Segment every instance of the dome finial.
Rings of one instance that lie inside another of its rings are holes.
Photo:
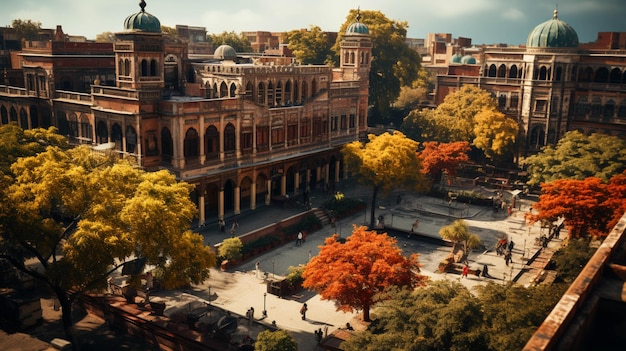
[[[359,22],[360,22],[361,17],[360,12],[360,5],[357,9],[356,21]]]
[[[146,2],[143,0],[141,0],[139,3],[140,9],[141,7],[141,12],[145,12]]]
[[[553,12],[553,19],[558,19],[558,4],[557,4]]]

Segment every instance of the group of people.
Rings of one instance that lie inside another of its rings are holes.
[[[512,240],[508,241],[504,238],[501,239],[496,242],[496,252],[498,256],[504,256],[505,263],[508,267],[511,262],[512,264],[512,252],[515,244]]]
[[[238,220],[235,218],[234,217],[229,233],[230,231],[231,236],[234,237],[237,229],[238,229],[239,225]],[[225,229],[226,225],[225,221],[222,217],[218,220],[218,224],[220,232],[225,232]]]

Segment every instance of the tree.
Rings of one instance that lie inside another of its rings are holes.
[[[580,273],[585,265],[586,265],[594,254],[596,249],[592,248],[588,239],[584,238],[573,238],[566,241],[554,254],[551,259],[554,263],[558,279],[570,285]]]
[[[375,296],[391,286],[405,286],[411,288],[425,284],[427,278],[419,274],[419,267],[418,256],[414,254],[407,258],[402,255],[401,249],[397,247],[396,240],[384,234],[378,234],[374,231],[368,231],[365,226],[354,227],[352,234],[342,243],[337,234],[325,239],[324,245],[320,247],[320,253],[307,264],[303,276],[303,287],[318,292],[323,299],[337,301],[339,311],[352,311],[356,309],[363,309],[363,321],[370,321],[369,310],[375,302]]]
[[[483,321],[480,301],[462,284],[442,279],[431,283],[427,286],[413,290],[403,289],[393,289],[388,293],[389,298],[379,305],[376,309],[377,320],[371,323],[366,331],[358,332],[340,345],[341,349],[346,351],[379,350],[391,351],[436,350],[450,350],[481,351],[487,349],[488,335],[481,333]]]
[[[15,29],[19,37],[24,39],[28,41],[37,39],[39,31],[41,30],[41,22],[34,22],[30,20],[13,19],[11,27]]]
[[[57,130],[54,126],[47,129],[39,128],[24,130],[15,124],[0,125],[0,172],[6,175],[11,174],[10,167],[19,157],[33,156],[44,151],[49,146],[56,146],[63,149],[69,148],[66,138],[57,133]]]
[[[528,185],[537,186],[543,183],[548,183],[560,179],[575,179],[580,180],[590,177],[597,177],[607,182],[612,176],[623,172],[626,168],[626,140],[616,136],[611,136],[595,133],[587,136],[577,131],[570,131],[557,143],[556,147],[548,146],[539,153],[523,160],[522,164],[527,168],[529,175]]]
[[[116,38],[115,34],[113,32],[107,31],[105,32],[104,32],[97,34],[95,40],[96,42],[105,43],[111,43],[115,42]]]
[[[215,48],[216,48],[222,45],[228,45],[232,47],[236,52],[251,52],[252,48],[250,43],[246,36],[242,34],[237,34],[233,31],[229,32],[225,31],[220,34],[213,34],[209,35],[209,39]]]
[[[443,172],[451,176],[455,176],[457,172],[459,165],[469,160],[468,153],[470,149],[468,142],[441,143],[435,142],[423,142],[424,149],[419,153],[419,157],[422,159],[423,173],[428,175],[434,184],[439,184],[441,180]]]
[[[257,339],[254,346],[256,351],[297,351],[298,347],[297,343],[294,337],[290,335],[287,331],[281,329],[276,331],[266,330],[263,331],[258,334]]]
[[[288,46],[295,57],[298,63],[305,65],[312,64],[325,64],[335,62],[334,56],[336,54],[332,50],[332,42],[329,41],[327,34],[322,31],[320,27],[316,26],[310,26],[310,29],[294,30],[287,33]]]
[[[590,177],[583,180],[563,179],[541,184],[542,192],[537,203],[532,206],[538,212],[528,214],[527,219],[531,224],[538,221],[553,223],[562,218],[565,226],[568,230],[570,238],[590,237],[605,237],[615,225],[623,214],[626,207],[626,172],[613,177],[610,182],[606,183],[599,178]]]
[[[459,245],[462,245],[463,254],[459,258],[458,262],[464,261],[468,254],[468,250],[479,247],[481,244],[480,236],[479,238],[477,234],[470,234],[468,225],[464,221],[459,219],[454,221],[452,224],[445,226],[440,229],[439,233],[443,239],[453,242],[451,254],[454,255],[457,250]]]
[[[403,122],[399,128],[400,131],[413,140],[420,142],[431,141],[448,140],[452,139],[447,135],[448,129],[438,127],[433,116],[434,116],[434,110],[428,109],[423,109],[419,110],[415,109],[408,114],[403,120]]]
[[[476,287],[479,299],[481,303],[483,315],[483,326],[481,333],[489,336],[488,350],[500,351],[515,350],[521,350],[536,330],[544,321],[564,293],[567,288],[566,284],[543,284],[536,286],[526,287],[512,283],[504,285],[491,283]]]
[[[370,98],[369,104],[374,112],[383,120],[389,116],[389,111],[393,103],[397,100],[402,85],[409,86],[417,79],[420,66],[420,58],[418,53],[410,48],[405,42],[408,25],[407,21],[395,21],[389,19],[379,11],[361,11],[352,9],[340,29],[337,40],[333,48],[339,58],[341,41],[348,27],[353,23],[359,12],[361,20],[368,28],[372,43],[372,58],[369,76]],[[339,65],[336,60],[335,65]]]
[[[106,278],[116,270],[131,263],[141,269],[131,273],[130,281],[137,281],[137,274],[142,274],[142,264],[155,266],[159,274],[158,279],[166,289],[201,283],[209,277],[210,268],[215,265],[215,257],[210,248],[203,245],[203,237],[188,230],[197,211],[189,196],[193,186],[178,181],[168,171],[144,172],[128,161],[119,159],[113,154],[100,154],[83,145],[66,151],[51,145],[45,151],[33,156],[20,158],[10,167],[15,179],[2,193],[5,210],[0,218],[0,258],[5,259],[21,272],[38,280],[56,295],[62,308],[62,320],[68,340],[73,340],[72,302],[83,294],[100,290],[106,287]],[[37,267],[25,264],[26,259],[35,259]]]
[[[513,146],[515,142],[518,131],[518,124],[512,119],[507,117],[502,113],[495,109],[491,108],[483,108],[481,112],[474,116],[474,127],[473,131],[475,136],[473,140],[473,145],[484,152],[487,158],[495,161],[502,160],[508,155],[512,157],[513,151]]]
[[[224,240],[218,248],[218,252],[219,256],[223,257],[228,260],[233,260],[238,259],[242,257],[242,251],[243,245],[241,239],[237,237],[232,238],[228,238]]]
[[[427,181],[422,171],[421,161],[417,155],[418,143],[404,136],[401,132],[396,131],[391,134],[386,132],[378,136],[372,134],[368,136],[369,142],[365,144],[355,141],[345,145],[342,150],[348,169],[357,173],[360,181],[373,188],[370,225],[374,225],[376,201],[379,190],[386,193],[392,189],[397,189],[404,186],[418,191],[427,189]]]

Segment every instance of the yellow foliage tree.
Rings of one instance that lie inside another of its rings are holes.
[[[489,159],[496,160],[513,151],[512,148],[515,142],[518,131],[518,125],[514,120],[505,116],[504,114],[493,108],[486,107],[474,117],[474,130],[475,137],[473,141],[474,146],[482,150]]]
[[[408,138],[400,132],[396,131],[391,134],[386,132],[378,136],[370,134],[368,143],[363,143],[356,141],[348,144],[342,149],[348,170],[357,173],[360,181],[364,184],[373,187],[373,192],[371,206],[370,226],[374,225],[376,202],[378,192],[382,190],[384,194],[395,188],[403,187],[417,191],[428,189],[428,182],[425,176],[421,171],[422,167],[421,160],[417,155],[418,142]]]

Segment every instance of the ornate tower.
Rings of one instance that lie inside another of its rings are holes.
[[[363,23],[360,22],[361,17],[359,9],[357,12],[356,21],[351,24],[346,31],[343,37],[340,46],[340,67],[344,72],[344,79],[352,71],[354,81],[369,77],[371,57],[372,45],[368,27]]]

